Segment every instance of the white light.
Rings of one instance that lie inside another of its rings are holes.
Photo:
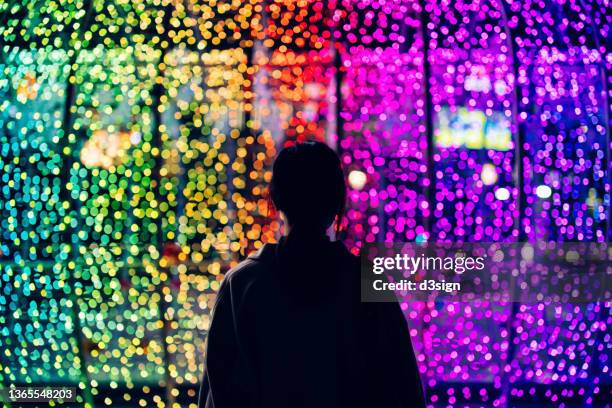
[[[107,169],[122,162],[131,143],[132,137],[137,138],[140,134],[130,134],[126,132],[114,133],[116,132],[108,133],[106,130],[100,129],[93,132],[91,136],[85,143],[81,151],[80,156],[82,163],[87,167],[101,167]]]
[[[138,145],[142,139],[142,135],[140,132],[136,131],[132,132],[131,132],[129,137],[132,145]]]
[[[509,190],[503,187],[498,189],[495,192],[495,196],[497,200],[504,201],[509,199],[510,195],[510,194]]]
[[[494,85],[494,89],[496,94],[502,96],[506,94],[507,92],[507,87],[505,81],[499,79],[495,81]]]
[[[496,167],[492,164],[491,163],[487,163],[483,165],[480,177],[484,185],[492,185],[496,183],[498,179],[498,175],[496,171]]]
[[[367,181],[367,175],[363,172],[358,170],[354,170],[349,173],[348,178],[349,184],[351,188],[357,190],[361,190],[365,185]]]
[[[471,67],[471,72],[466,76],[464,83],[464,88],[469,91],[483,92],[488,93],[491,89],[491,80],[486,67],[481,65],[475,65]]]
[[[101,152],[97,149],[91,147],[85,146],[80,153],[80,159],[83,164],[87,167],[95,167],[100,166],[101,162],[100,163],[100,158]]]
[[[536,188],[536,195],[540,198],[545,199],[550,197],[552,193],[552,191],[550,187],[546,185],[541,185]]]

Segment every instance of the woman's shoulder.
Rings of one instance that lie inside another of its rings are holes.
[[[264,279],[271,276],[277,264],[277,252],[278,244],[272,244],[268,243],[263,245],[260,249],[232,268],[226,273],[225,278],[229,283],[238,284],[251,282],[260,279]],[[360,269],[360,257],[350,252],[341,241],[331,242],[333,256],[327,257],[327,261],[335,260],[336,265],[341,267],[340,269],[353,274]]]
[[[264,244],[257,252],[249,256],[227,272],[224,279],[230,283],[237,284],[247,282],[263,276],[266,271],[270,269],[270,265],[274,260],[275,249],[276,245],[274,244]]]
[[[352,270],[360,268],[361,257],[355,254],[346,247],[345,244],[340,241],[333,242],[336,246],[338,254],[340,254],[341,262],[348,266]]]

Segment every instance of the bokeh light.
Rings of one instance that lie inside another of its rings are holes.
[[[7,0],[0,7],[0,384],[69,384],[81,388],[77,406],[193,407],[199,385],[211,308],[224,273],[252,251],[278,238],[283,227],[265,193],[274,157],[282,146],[304,140],[324,140],[339,152],[349,183],[345,241],[355,254],[364,243],[387,241],[608,241],[610,237],[610,129],[612,65],[609,43],[611,18],[607,0],[491,0],[465,1],[413,0],[122,0],[100,1]],[[575,305],[498,303],[402,302],[431,406],[611,406],[612,315],[609,302]]]

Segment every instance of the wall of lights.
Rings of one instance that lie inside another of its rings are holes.
[[[350,185],[345,241],[355,253],[363,243],[381,241],[605,241],[610,239],[610,130],[612,63],[608,46],[612,20],[606,0],[473,1],[395,0],[289,0],[207,1],[134,0],[32,1],[10,0],[0,5],[0,384],[66,383],[80,387],[79,406],[191,407],[198,390],[210,313],[223,274],[249,252],[278,237],[282,228],[265,195],[273,158],[284,144],[311,139],[324,140],[339,151]],[[612,397],[610,330],[612,319],[610,303],[575,305],[431,302],[403,304],[431,406],[516,406],[527,402],[542,406],[605,406]]]

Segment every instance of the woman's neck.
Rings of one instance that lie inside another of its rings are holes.
[[[285,236],[285,240],[288,242],[314,242],[329,241],[329,238],[326,233],[326,230],[322,229],[307,228],[298,226],[292,226],[290,228]]]

